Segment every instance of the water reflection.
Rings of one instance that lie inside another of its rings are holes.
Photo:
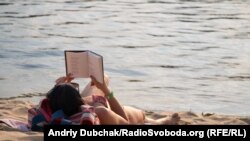
[[[205,112],[216,112],[230,114],[242,114],[250,115],[249,102],[250,98],[248,94],[250,83],[250,55],[249,45],[250,33],[249,23],[250,19],[249,1],[240,0],[236,1],[220,0],[137,0],[133,1],[121,0],[81,0],[69,1],[65,0],[33,1],[6,0],[0,2],[0,59],[1,66],[0,73],[0,87],[1,97],[10,97],[28,93],[42,93],[47,91],[53,84],[55,78],[65,74],[63,50],[68,49],[86,49],[94,51],[104,56],[105,69],[111,78],[111,85],[123,103],[146,109],[159,110],[190,110]]]

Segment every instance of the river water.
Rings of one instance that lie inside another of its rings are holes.
[[[34,95],[47,92],[53,85],[56,78],[65,74],[64,50],[91,50],[99,54],[103,55],[105,72],[111,77],[110,84],[115,94],[123,104],[137,107],[148,110],[163,111],[182,111],[209,112],[234,115],[250,115],[250,7],[250,1],[244,0],[115,0],[0,0],[0,7],[0,97],[4,98],[23,95],[32,96],[37,100],[42,98]],[[90,79],[79,79],[82,88]]]

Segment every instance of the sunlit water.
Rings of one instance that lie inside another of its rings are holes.
[[[236,115],[250,115],[250,1],[243,0],[114,0],[19,0],[0,0],[0,97],[9,97],[32,93],[34,94],[47,92],[53,85],[56,78],[65,74],[64,49],[91,50],[103,55],[105,71],[111,77],[110,85],[115,94],[123,104],[139,107],[143,109],[161,111],[180,111],[211,112]],[[81,79],[81,88],[87,83],[88,79]],[[37,101],[42,97],[36,97]]]

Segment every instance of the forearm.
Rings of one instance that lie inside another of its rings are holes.
[[[121,106],[121,105],[117,99],[113,96],[114,97],[108,98],[108,100],[112,111],[113,111],[117,114],[124,118],[124,119],[128,121],[128,118],[124,110],[123,106]]]
[[[92,76],[90,76],[92,80],[92,81],[96,86],[99,89],[104,93],[105,97],[109,98],[108,99],[108,101],[112,111],[117,114],[123,118],[127,121],[128,121],[127,115],[126,115],[124,110],[123,108],[118,101],[112,94],[109,88],[108,89],[108,85],[106,81],[103,82],[105,83],[100,83]],[[110,98],[110,93],[113,96],[111,97]]]

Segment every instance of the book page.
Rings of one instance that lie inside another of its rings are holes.
[[[88,65],[89,67],[88,60],[88,52],[84,51],[67,51],[65,52],[66,70],[67,74],[72,73],[75,78],[83,77],[84,78],[89,77],[89,74],[88,69],[89,71]]]
[[[94,76],[97,80],[98,82],[103,83],[104,81],[104,75],[103,64],[103,60],[102,56],[99,55],[92,52],[89,52],[88,57],[89,57],[88,61],[89,59],[89,75],[90,75]]]

